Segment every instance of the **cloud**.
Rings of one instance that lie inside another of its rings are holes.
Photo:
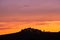
[[[60,1],[59,0],[0,0],[0,17],[2,17],[2,16],[5,17],[6,16],[8,17],[8,16],[14,16],[14,17],[19,16],[20,18],[18,19],[17,18],[15,19],[15,18],[0,18],[0,21],[20,21],[20,19],[22,20],[23,19],[26,18],[29,19],[29,18],[35,20],[35,18],[38,20],[50,20],[51,19],[51,20],[60,20],[59,18],[60,16],[59,16],[60,14],[59,13],[60,13]],[[41,16],[41,17],[31,17],[31,16]],[[24,18],[22,18],[24,16]],[[26,15],[27,17],[25,17]],[[26,21],[25,19],[24,21]],[[55,15],[55,14],[57,14]],[[56,16],[56,15],[58,15]],[[46,17],[46,16],[48,16]],[[53,17],[53,16],[55,16]],[[52,16],[52,17],[51,16]],[[59,17],[58,17],[59,16]],[[30,17],[31,17],[31,18]],[[22,18],[22,19],[21,18]],[[38,18],[38,19],[37,19]]]
[[[4,27],[6,25],[4,24],[0,24],[0,27]]]
[[[0,30],[5,30],[10,29],[12,28],[0,28]]]
[[[38,25],[48,25],[48,23],[38,23],[40,24],[35,24]]]

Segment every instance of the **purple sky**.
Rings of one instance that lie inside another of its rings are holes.
[[[60,20],[60,0],[0,0],[0,21],[4,21],[9,20],[13,21],[14,20],[26,20],[24,19],[29,20]]]

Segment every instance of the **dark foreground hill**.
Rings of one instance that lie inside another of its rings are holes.
[[[47,32],[43,32],[39,30],[31,28],[26,28],[28,29],[25,29],[20,32],[12,34],[4,35],[0,35],[0,40],[60,40],[60,32],[56,33]]]

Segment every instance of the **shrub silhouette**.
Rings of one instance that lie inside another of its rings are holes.
[[[47,32],[43,32],[40,30],[35,29],[31,28],[26,28],[28,29],[21,30],[21,32],[14,33],[12,34],[4,35],[0,36],[0,40],[59,40],[60,38],[60,32],[56,33]]]

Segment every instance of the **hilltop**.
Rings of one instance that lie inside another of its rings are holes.
[[[40,30],[35,29],[31,28],[27,28],[27,29],[22,30],[19,32],[11,34],[5,35],[0,35],[0,40],[59,40],[60,38],[60,32],[56,32],[58,33],[54,32],[53,33],[51,32],[43,32]]]

